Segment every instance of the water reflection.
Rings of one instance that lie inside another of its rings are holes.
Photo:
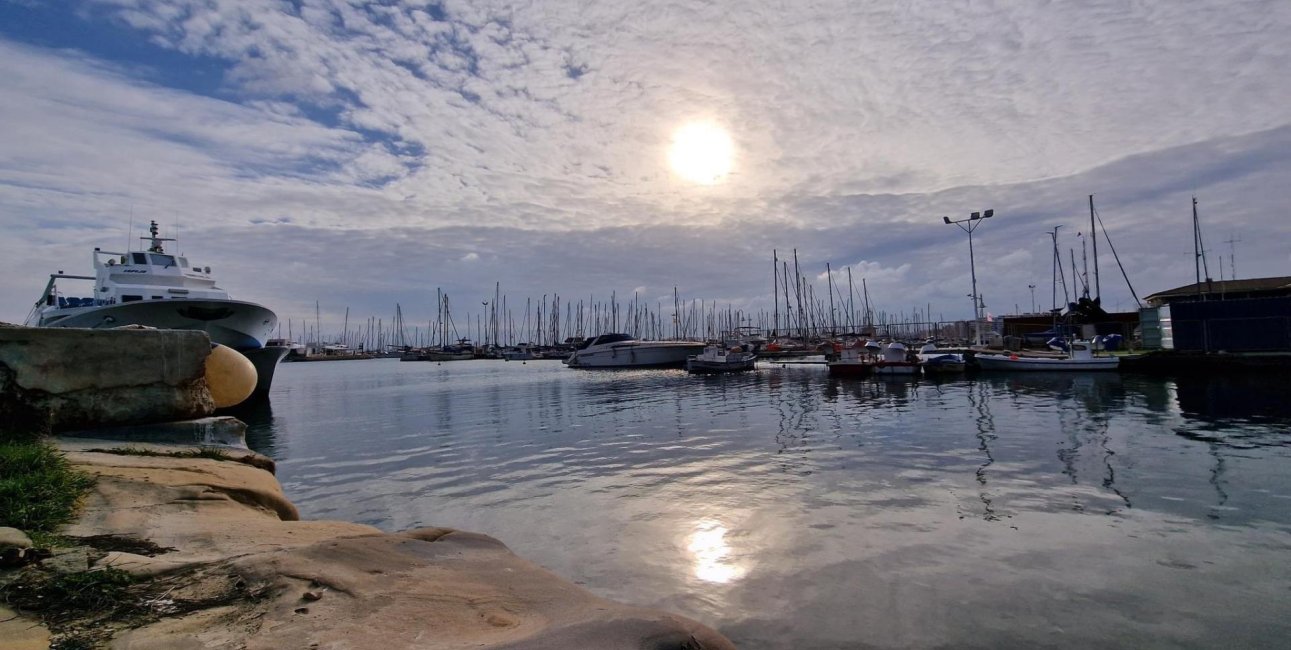
[[[434,524],[477,530],[500,537],[517,552],[605,596],[683,611],[727,631],[742,648],[853,648],[858,638],[877,646],[941,647],[972,638],[987,646],[1213,645],[1231,640],[1213,630],[1241,628],[1249,645],[1266,645],[1291,631],[1267,604],[1285,601],[1291,555],[1290,415],[1270,402],[1270,387],[1099,374],[986,375],[952,380],[842,381],[815,367],[768,368],[739,376],[702,378],[671,371],[580,373],[557,365],[465,362],[440,366],[373,361],[281,368],[272,406],[250,413],[256,443],[279,458],[279,478],[306,515],[357,520],[392,529]],[[1200,590],[1225,608],[1209,610],[1188,595]],[[1009,613],[992,624],[974,613],[983,610]],[[1188,629],[1152,621],[1194,620]],[[1291,381],[1268,382],[1286,394]]]
[[[705,519],[696,523],[695,530],[689,537],[686,544],[686,549],[693,557],[695,577],[706,582],[724,584],[737,580],[745,574],[746,569],[735,564],[732,551],[726,540],[728,529],[717,520]]]
[[[983,460],[974,473],[979,487],[979,499],[983,505],[983,519],[990,521],[998,520],[988,487],[988,468],[996,462],[989,443],[997,439],[994,422],[990,412],[990,395],[987,384],[975,382],[970,385],[966,396],[973,413],[978,449],[982,452]]]
[[[266,395],[254,395],[249,399],[236,407],[222,410],[220,414],[236,417],[247,425],[245,437],[247,446],[252,450],[274,458],[278,453],[274,423],[272,400]]]

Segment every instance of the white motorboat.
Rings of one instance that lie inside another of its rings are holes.
[[[723,344],[711,344],[704,347],[702,353],[687,358],[686,365],[687,371],[693,374],[715,374],[746,371],[755,369],[757,353],[745,350],[743,346],[734,346],[729,348]]]
[[[141,237],[150,244],[146,251],[110,252],[95,248],[92,259],[95,275],[89,276],[52,273],[40,300],[34,306],[25,324],[34,327],[60,327],[98,329],[132,325],[140,325],[161,329],[201,330],[207,332],[212,341],[240,351],[255,363],[260,376],[258,391],[267,390],[277,363],[289,351],[285,346],[265,346],[277,325],[277,317],[271,310],[258,304],[230,299],[228,293],[217,285],[210,268],[191,264],[185,256],[165,253],[163,243],[175,239],[159,237],[157,222],[152,221],[148,237]],[[78,296],[61,285],[70,280],[92,282],[92,288]]]
[[[684,367],[689,356],[701,353],[704,347],[703,343],[683,341],[639,341],[630,335],[621,333],[611,333],[598,336],[574,351],[564,363],[571,368],[636,368],[659,367]]]
[[[976,362],[982,370],[1003,371],[1108,371],[1118,369],[1120,358],[1115,356],[1095,356],[1095,342],[1082,340],[1071,342],[1069,355],[1062,357],[1044,357],[1022,356],[1015,354],[1004,355],[984,354],[976,354]]]

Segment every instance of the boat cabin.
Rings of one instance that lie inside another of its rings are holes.
[[[586,349],[592,346],[633,341],[636,339],[630,335],[622,333],[610,333],[600,335],[581,346],[577,349]]]
[[[51,275],[39,310],[45,324],[58,319],[59,311],[91,307],[98,307],[138,301],[183,299],[198,300],[229,300],[228,293],[216,285],[210,268],[191,264],[185,256],[166,253],[162,243],[173,239],[159,237],[157,223],[153,220],[150,230],[150,236],[141,238],[151,243],[148,250],[123,253],[104,251],[96,247],[93,253],[94,276],[82,276],[59,273]],[[82,280],[94,280],[92,294],[88,296],[68,295],[58,284],[59,279]]]

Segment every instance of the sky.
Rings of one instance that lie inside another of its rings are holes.
[[[967,236],[941,219],[993,208],[973,239],[979,290],[993,315],[1027,310],[1050,307],[1053,226],[1067,264],[1088,236],[1090,194],[1138,297],[1193,282],[1191,200],[1196,196],[1212,277],[1257,277],[1291,275],[1291,4],[1284,0],[1060,2],[821,1],[589,2],[250,0],[0,0],[0,321],[23,322],[51,272],[87,273],[93,246],[119,250],[153,218],[198,264],[209,265],[233,298],[263,303],[285,319],[312,318],[317,300],[325,322],[391,316],[398,302],[411,323],[433,318],[437,287],[468,315],[501,284],[512,306],[553,293],[570,300],[617,296],[671,304],[673,293],[747,310],[771,309],[773,248],[782,258],[796,249],[803,272],[824,287],[826,261],[839,277],[865,278],[874,306],[892,313],[926,308],[947,319],[972,317]],[[1100,234],[1100,283],[1105,307],[1128,310],[1136,305]],[[677,164],[677,155],[698,157],[702,179]]]

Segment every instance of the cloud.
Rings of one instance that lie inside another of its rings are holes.
[[[754,310],[771,308],[770,251],[799,249],[805,274],[818,280],[826,262],[865,278],[874,300],[895,313],[929,305],[949,316],[968,312],[967,245],[963,232],[940,224],[940,217],[993,207],[998,215],[974,235],[979,285],[994,313],[1030,303],[1029,283],[1046,289],[1053,259],[1046,231],[1061,223],[1064,260],[1078,230],[1088,230],[1087,195],[1092,194],[1139,295],[1186,282],[1191,273],[1188,200],[1197,192],[1212,251],[1236,233],[1242,274],[1286,274],[1283,250],[1291,128],[1282,108],[1291,92],[1290,4],[1277,2],[1024,5],[984,2],[961,6],[823,2],[789,12],[763,2],[606,5],[555,2],[526,6],[497,2],[397,3],[101,0],[60,15],[58,7],[10,9],[49,12],[93,32],[140,39],[136,59],[88,38],[60,43],[61,32],[23,33],[21,19],[0,24],[0,226],[6,228],[0,295],[6,320],[20,319],[48,267],[71,267],[94,246],[122,240],[130,217],[176,223],[234,293],[261,300],[288,314],[312,309],[313,296],[381,314],[425,294],[425,277],[472,301],[500,281],[518,295],[631,293],[633,288],[725,301]],[[680,181],[667,168],[667,144],[676,127],[690,120],[708,120],[729,128],[736,152],[734,172],[725,183],[702,188]],[[211,64],[220,77],[202,88],[176,85],[185,70],[158,70],[163,61]],[[1101,282],[1112,306],[1134,306],[1106,250],[1100,247]]]

